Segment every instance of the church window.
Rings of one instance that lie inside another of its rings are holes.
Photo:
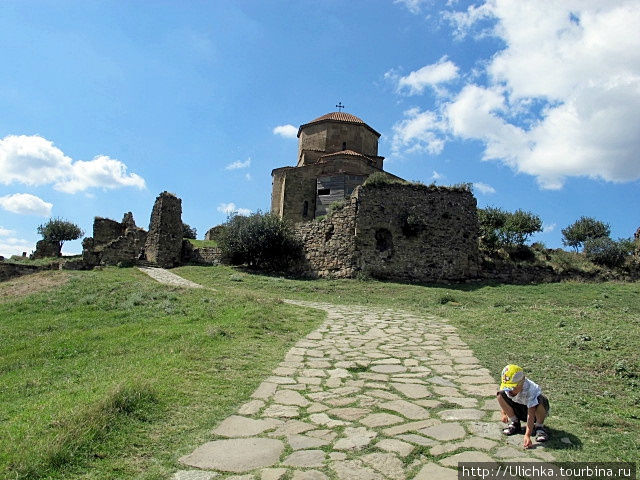
[[[346,150],[347,149],[346,144],[347,146],[346,142],[343,142],[342,146],[342,150]]]
[[[328,188],[321,188],[323,189],[318,189],[317,194],[320,195],[330,195],[330,189]]]
[[[302,214],[305,218],[308,214],[308,201],[305,200],[303,204],[303,212]]]

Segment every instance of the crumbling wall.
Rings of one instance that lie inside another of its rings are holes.
[[[38,241],[34,252],[30,256],[31,259],[38,259],[52,257],[61,257],[61,248],[59,242],[54,242],[48,241],[43,239]]]
[[[147,260],[155,263],[164,268],[169,268],[180,265],[183,235],[181,212],[181,200],[173,194],[165,191],[160,194],[156,199],[151,216],[148,234],[145,245],[145,252]]]
[[[88,237],[83,240],[83,261],[87,266],[110,265],[131,265],[138,261],[143,254],[147,235],[146,231],[136,226],[132,213],[128,212],[124,214],[122,222],[118,222],[113,220],[99,217],[95,217],[93,237]]]
[[[100,217],[95,217],[93,225],[93,239],[95,245],[101,245],[106,244],[124,235],[126,227],[120,222],[111,219]]]
[[[353,277],[357,272],[357,256],[355,238],[356,199],[351,197],[342,205],[334,210],[328,215],[310,222],[299,223],[295,227],[296,234],[303,244],[304,260],[297,268],[301,273],[312,276],[343,278]]]
[[[439,187],[411,184],[386,183],[362,186],[354,194],[358,200],[356,227],[356,241],[360,270],[375,277],[420,282],[445,281],[458,281],[477,277],[479,269],[477,208],[475,199],[471,192],[464,188]]]

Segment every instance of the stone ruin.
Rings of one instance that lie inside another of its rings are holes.
[[[35,251],[30,255],[30,259],[37,259],[55,257],[61,257],[61,248],[59,242],[53,242],[42,239],[37,242],[36,245]]]
[[[100,217],[95,217],[93,225],[93,237],[88,237],[83,240],[83,261],[87,266],[110,265],[131,265],[144,257],[144,248],[148,233],[143,229],[136,226],[132,213],[128,212],[124,216],[122,222]]]
[[[150,262],[166,268],[176,266],[180,264],[182,250],[182,235],[181,200],[171,193],[163,192],[157,197],[151,215],[149,233],[136,225],[131,212],[126,213],[121,222],[105,218],[95,217],[93,227],[93,237],[88,237],[83,240],[83,261],[88,267],[113,265],[127,266],[142,262]]]
[[[149,262],[153,262],[164,268],[168,268],[178,266],[181,262],[181,256],[183,240],[183,230],[181,216],[182,211],[181,204],[181,199],[172,194],[165,191],[158,196],[154,205],[150,221],[149,232],[146,239],[145,248],[146,258]]]

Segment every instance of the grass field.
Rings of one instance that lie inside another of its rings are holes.
[[[550,445],[559,460],[604,461],[636,461],[640,428],[640,284],[611,283],[591,284],[420,286],[370,281],[328,280],[306,281],[250,274],[227,267],[183,267],[172,271],[217,291],[180,289],[159,285],[135,269],[109,269],[87,272],[48,272],[0,284],[0,478],[101,479],[167,479],[178,467],[175,459],[205,440],[212,427],[242,403],[293,342],[321,322],[322,314],[281,303],[286,298],[389,307],[439,315],[450,320],[481,361],[497,377],[504,363],[520,363],[550,396],[553,411],[548,423],[554,435]],[[572,446],[559,442],[562,437],[570,438]]]

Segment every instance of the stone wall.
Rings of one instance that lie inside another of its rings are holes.
[[[304,246],[305,265],[303,269],[307,275],[326,277],[353,277],[360,273],[380,278],[419,282],[458,281],[479,277],[478,245],[478,228],[475,197],[465,189],[396,184],[359,186],[344,205],[322,219],[296,225],[296,231]]]
[[[38,241],[34,252],[30,256],[31,259],[39,259],[53,257],[61,257],[61,248],[59,242],[54,242],[48,241],[43,239]]]
[[[114,240],[123,235],[124,235],[126,227],[123,223],[111,219],[100,217],[95,217],[93,225],[93,240],[96,245],[101,245],[106,244]]]
[[[150,224],[145,246],[145,252],[147,260],[155,263],[164,268],[170,268],[180,264],[182,247],[183,233],[181,215],[181,200],[173,194],[165,191],[157,197],[151,215]]]
[[[136,226],[131,212],[124,213],[123,222],[118,222],[110,219],[95,217],[93,237],[88,237],[83,240],[83,261],[88,267],[102,265],[133,265],[142,256],[145,246],[147,235],[146,231]]]
[[[471,192],[465,189],[407,184],[387,183],[362,186],[354,195],[358,198],[356,238],[360,270],[375,277],[420,282],[445,281],[456,281],[478,277],[478,226],[476,201]]]
[[[203,265],[218,265],[222,263],[222,259],[223,255],[219,247],[196,247],[188,240],[184,238],[183,243],[181,258],[182,263],[189,263]]]
[[[304,254],[304,261],[297,268],[304,274],[311,276],[346,278],[355,276],[358,270],[358,263],[355,239],[355,224],[357,205],[357,199],[351,196],[344,205],[325,217],[309,222],[300,223],[295,226],[296,234],[303,244]]]
[[[8,280],[12,278],[38,272],[44,268],[40,266],[24,265],[4,262],[0,262],[0,282]]]

